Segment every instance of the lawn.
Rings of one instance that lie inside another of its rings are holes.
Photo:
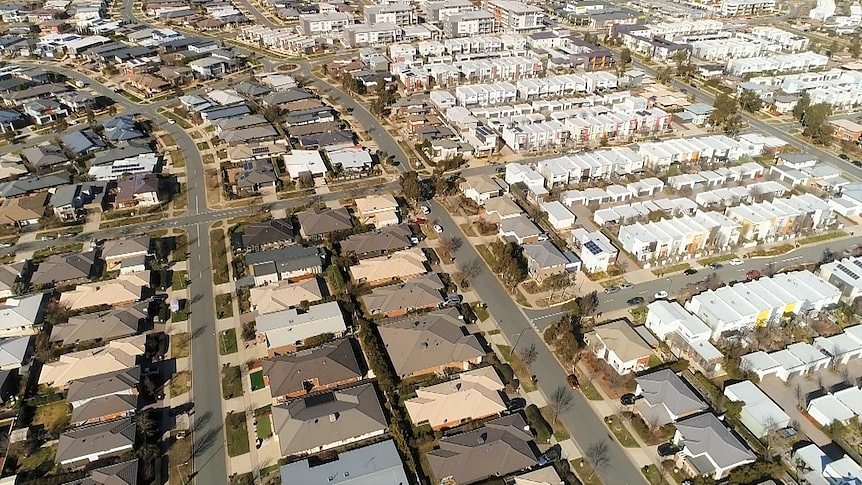
[[[481,304],[473,306],[474,313],[475,313],[477,318],[481,321],[486,321],[489,317],[489,313],[486,307]]]
[[[241,396],[243,393],[241,378],[241,371],[239,366],[229,366],[222,369],[222,387],[224,399],[230,399]]]
[[[848,235],[845,231],[834,231],[828,233],[822,234],[799,240],[798,243],[801,245],[811,244],[839,238],[844,237]]]
[[[265,386],[263,375],[261,370],[259,370],[254,372],[249,375],[251,387],[253,391],[259,390],[264,388]]]
[[[174,270],[172,276],[172,289],[175,291],[182,290],[187,288],[188,272],[184,270]]]
[[[214,229],[210,231],[212,264],[214,269],[214,284],[218,285],[229,282],[229,273],[225,235],[223,229]]]
[[[241,288],[237,290],[237,294],[239,310],[241,314],[249,313],[251,311],[250,294],[250,290],[247,288]]]
[[[171,317],[171,322],[175,323],[189,320],[189,311],[190,307],[187,303],[186,305],[176,312],[172,312]]]
[[[184,358],[190,356],[190,334],[186,332],[171,335],[171,358]]]
[[[161,114],[170,119],[175,121],[181,128],[186,129],[192,128],[192,125],[183,118],[179,116],[170,110],[167,110]]]
[[[639,447],[638,443],[628,431],[622,421],[622,418],[618,415],[614,415],[605,417],[604,421],[609,428],[620,443],[623,446],[627,448],[635,448]]]
[[[33,424],[43,424],[48,431],[61,431],[70,423],[70,414],[71,410],[69,404],[64,400],[60,400],[52,403],[43,405],[36,408],[33,420]]]
[[[30,455],[20,461],[19,465],[18,472],[31,471],[37,471],[37,470],[43,474],[53,469],[55,465],[54,461],[57,449],[57,444],[52,445],[40,448]]]
[[[190,372],[186,370],[177,372],[172,376],[169,382],[169,386],[171,397],[179,396],[188,392],[191,387],[191,376]]]
[[[644,475],[650,485],[661,485],[663,482],[663,478],[658,468],[653,463],[647,466],[641,467],[641,471]]]
[[[653,270],[651,271],[655,276],[660,277],[674,273],[684,271],[690,268],[690,263],[680,263],[673,265],[667,266]]]
[[[186,160],[184,154],[179,150],[175,150],[170,153],[172,164],[175,168],[184,168],[186,164]]]
[[[32,259],[38,263],[52,255],[76,252],[80,252],[83,247],[83,243],[72,243],[74,244],[50,246],[39,250],[36,250],[33,254]]]
[[[202,156],[202,162],[205,163],[213,163],[215,160],[214,156],[211,154],[206,154]]]
[[[698,263],[704,266],[708,266],[712,264],[722,263],[736,258],[737,256],[732,253],[727,254],[719,255],[700,259],[699,258]]]
[[[235,353],[238,349],[236,331],[232,328],[219,333],[219,351],[220,355],[227,355]]]
[[[256,419],[256,433],[258,438],[262,439],[266,439],[272,436],[272,423],[270,415],[266,414],[268,415],[261,416]]]
[[[782,244],[767,249],[759,248],[749,253],[749,257],[775,256],[787,253],[794,249],[794,244]]]
[[[188,238],[187,233],[183,232],[175,236],[174,245],[176,246],[172,252],[171,258],[173,262],[185,261],[187,258],[186,254],[188,250]]]
[[[531,375],[526,369],[517,353],[512,352],[511,347],[504,345],[498,345],[503,360],[509,362],[516,375],[516,378],[519,380],[521,388],[526,392],[531,392],[537,389],[536,388],[531,381]]]
[[[229,292],[225,294],[216,295],[215,300],[216,314],[218,319],[225,318],[229,318],[233,316],[232,296]]]
[[[228,455],[231,457],[239,456],[249,452],[250,447],[246,420],[246,416],[244,412],[228,414],[225,421],[227,442]]]
[[[546,421],[552,428],[554,436],[558,442],[566,440],[570,438],[569,434],[563,423],[558,418],[555,424],[553,418],[553,411],[547,406],[540,409],[542,415]]]
[[[591,464],[583,458],[579,458],[571,462],[571,469],[578,477],[583,485],[600,485],[603,483],[598,475],[593,473]]]
[[[207,142],[200,142],[196,144],[199,151],[207,150],[210,148],[210,144]]]
[[[169,485],[183,485],[187,483],[189,476],[193,471],[193,463],[187,461],[191,455],[192,445],[192,438],[190,435],[182,439],[179,439],[171,445],[168,455],[170,462]]]

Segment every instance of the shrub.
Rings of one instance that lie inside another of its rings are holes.
[[[545,420],[537,406],[530,404],[525,410],[526,417],[529,424],[532,427],[536,434],[536,440],[540,442],[546,442],[550,439],[551,433],[550,427]]]

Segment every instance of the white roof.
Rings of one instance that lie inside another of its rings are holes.
[[[570,211],[559,201],[552,201],[545,203],[541,203],[540,207],[543,211],[547,212],[549,216],[558,221],[561,221],[569,219],[574,220],[576,216]]]
[[[346,332],[346,327],[343,315],[337,302],[330,302],[309,307],[306,313],[299,313],[297,309],[291,309],[259,316],[256,320],[256,330],[265,334],[269,347],[280,347],[294,344],[324,333],[333,333],[340,334]]]
[[[313,150],[294,150],[289,154],[284,155],[284,162],[289,173],[292,178],[297,178],[303,173],[310,173],[313,175],[323,175],[326,171],[326,167],[319,151]]]
[[[850,387],[833,393],[833,395],[843,404],[857,415],[862,415],[862,389],[855,387]]]
[[[806,342],[798,342],[788,346],[787,350],[803,363],[807,365],[815,365],[824,361],[830,360],[828,356],[825,355],[815,347],[813,345]]]
[[[746,380],[726,387],[723,393],[729,398],[734,401],[741,401],[745,403],[744,408],[746,412],[762,425],[773,423],[780,427],[786,426],[790,419],[788,415],[760,389],[751,381]]]
[[[816,398],[810,401],[807,408],[808,412],[822,425],[826,426],[830,424],[834,421],[845,422],[857,415],[853,411],[846,406],[834,395],[830,394]],[[821,416],[825,418],[827,422],[821,422],[816,416]]]
[[[767,373],[774,371],[779,367],[779,363],[769,354],[763,351],[757,351],[752,353],[742,356],[741,360],[746,368],[754,372]]]

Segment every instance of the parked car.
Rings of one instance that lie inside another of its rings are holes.
[[[672,443],[667,442],[661,444],[657,447],[657,451],[660,457],[664,457],[673,455],[680,451],[679,447]]]
[[[626,282],[619,285],[620,289],[625,290],[632,288],[634,286],[630,283],[628,283]]]
[[[630,298],[627,302],[628,305],[639,305],[644,303],[644,298],[639,296],[635,296],[637,297]]]
[[[731,266],[735,266],[742,265],[743,263],[743,261],[739,258],[734,258],[730,260],[729,263]]]
[[[620,398],[620,402],[621,404],[626,406],[630,406],[634,404],[637,398],[634,393],[625,393],[627,394],[623,394]]]
[[[579,383],[576,375],[574,374],[569,374],[566,378],[566,383],[573,389],[578,389],[579,387]]]
[[[755,280],[761,277],[762,276],[761,272],[755,269],[756,270],[751,270],[746,273],[746,278],[749,280]]]
[[[839,158],[846,161],[849,160],[849,156],[843,153],[838,155]]]
[[[612,294],[616,293],[620,291],[620,288],[616,286],[611,286],[604,289],[605,294]]]
[[[424,205],[422,206],[421,207],[422,213],[426,215],[430,214],[431,210],[430,207]]]
[[[434,224],[433,228],[438,234],[443,233],[444,230],[442,226],[438,224]]]
[[[693,268],[688,268],[690,269],[686,269],[684,272],[685,275],[693,275],[698,273],[698,271],[697,270]]]
[[[654,298],[657,299],[666,299],[668,296],[668,292],[664,290],[660,290],[659,292],[655,293]]]
[[[713,263],[708,266],[712,269],[715,270],[722,268],[723,268],[723,265],[719,263]]]

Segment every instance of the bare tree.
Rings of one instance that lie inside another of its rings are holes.
[[[454,258],[454,255],[461,246],[463,244],[463,240],[461,238],[453,236],[441,236],[439,240],[438,248],[442,256],[448,259]]]
[[[530,367],[536,360],[538,356],[538,352],[535,344],[531,343],[518,352],[521,360],[526,367]]]
[[[843,365],[839,367],[838,372],[843,382],[848,385],[854,385],[854,378],[851,373],[847,365]]]
[[[592,478],[596,472],[602,470],[607,467],[610,461],[609,452],[610,450],[607,441],[598,441],[590,444],[585,451],[585,458],[589,461],[592,466],[592,472],[588,479],[592,479]]]
[[[799,383],[797,383],[794,388],[795,396],[797,400],[797,406],[801,409],[805,409],[807,405],[807,394]]]
[[[464,281],[468,281],[474,278],[480,274],[483,268],[484,263],[478,258],[474,258],[465,263],[458,263],[458,268],[462,278],[462,286]]]
[[[556,424],[559,414],[563,413],[571,409],[573,405],[573,396],[570,389],[564,386],[558,386],[552,393],[548,405],[551,408],[553,424]]]

